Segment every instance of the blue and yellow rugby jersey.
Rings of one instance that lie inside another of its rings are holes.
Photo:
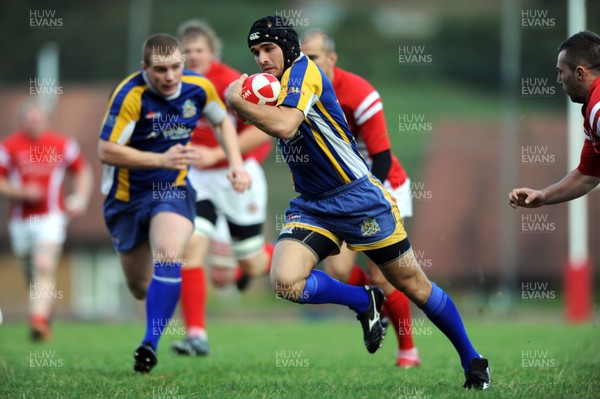
[[[100,138],[117,144],[129,146],[142,151],[165,152],[172,146],[178,144],[187,145],[198,120],[204,115],[212,124],[219,124],[228,114],[212,83],[203,76],[190,71],[184,70],[180,87],[177,93],[167,98],[155,93],[150,87],[142,71],[129,76],[117,86],[110,98],[107,112],[104,118]],[[132,197],[139,193],[159,188],[186,185],[187,170],[147,169],[130,169],[105,165],[102,183],[102,192],[109,199],[113,198],[122,201],[129,202]]]
[[[305,117],[295,136],[290,139],[279,139],[278,143],[283,157],[287,162],[292,174],[296,191],[310,196],[317,196],[356,180],[369,173],[368,165],[358,151],[355,140],[347,124],[331,83],[319,67],[305,55],[301,55],[283,75],[281,81],[281,91],[277,104],[296,108],[302,111]]]

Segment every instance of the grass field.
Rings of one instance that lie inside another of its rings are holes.
[[[503,322],[472,322],[466,324],[476,345],[490,360],[493,387],[486,392],[462,391],[463,376],[455,353],[444,337],[427,322],[415,329],[415,340],[424,363],[418,369],[400,370],[393,366],[395,341],[391,335],[382,349],[374,355],[369,355],[363,346],[358,322],[343,319],[317,322],[295,321],[287,322],[259,320],[245,323],[212,322],[210,332],[212,355],[205,358],[177,358],[169,352],[170,341],[175,339],[175,330],[161,341],[158,366],[147,376],[132,373],[132,353],[143,330],[142,324],[91,324],[59,323],[55,328],[55,340],[49,344],[32,344],[27,338],[26,325],[4,325],[0,327],[0,398],[167,398],[171,399],[210,398],[376,398],[423,399],[478,397],[497,398],[600,398],[600,354],[598,326],[567,326],[560,324],[535,324]]]

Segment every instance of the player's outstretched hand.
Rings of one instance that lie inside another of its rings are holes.
[[[540,207],[544,205],[545,197],[541,190],[536,190],[528,188],[518,188],[512,190],[509,194],[509,203],[512,208],[516,209],[517,207],[534,208]]]
[[[241,99],[242,91],[242,87],[244,82],[248,76],[247,74],[242,74],[239,79],[232,82],[228,87],[226,91],[225,96],[226,102],[228,106],[235,109],[233,106],[233,104],[237,98]]]
[[[188,165],[196,159],[195,152],[191,147],[180,144],[176,144],[168,149],[165,153],[162,154],[162,167],[166,169],[178,170],[182,170],[187,169]]]
[[[233,187],[236,192],[241,193],[247,189],[251,187],[252,181],[250,175],[246,171],[243,166],[239,167],[230,167],[229,171],[227,176]]]

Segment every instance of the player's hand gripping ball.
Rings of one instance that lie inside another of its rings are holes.
[[[267,73],[258,73],[250,76],[245,80],[242,86],[242,93],[241,95],[244,100],[261,105],[275,105],[281,89],[280,83],[275,76]]]

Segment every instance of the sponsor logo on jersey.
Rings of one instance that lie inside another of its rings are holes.
[[[146,119],[160,119],[161,115],[161,113],[160,112],[150,111],[145,116]]]
[[[362,221],[360,225],[361,231],[362,236],[370,236],[377,233],[377,232],[381,231],[381,229],[379,225],[375,219],[373,218],[367,218]]]
[[[156,132],[154,131],[150,133],[144,138],[147,139],[152,139],[158,137],[160,134],[160,132]]]
[[[165,139],[174,140],[179,140],[189,138],[192,131],[193,130],[184,126],[177,126],[170,129],[164,130],[162,133]]]
[[[197,111],[195,104],[189,99],[184,102],[183,106],[183,110],[182,114],[184,118],[190,118],[196,115]]]

